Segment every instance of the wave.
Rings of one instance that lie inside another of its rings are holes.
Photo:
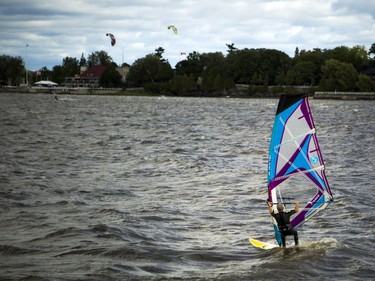
[[[1,255],[5,255],[14,256],[31,254],[40,253],[41,251],[33,249],[29,249],[21,248],[15,246],[7,245],[0,245],[0,253]]]

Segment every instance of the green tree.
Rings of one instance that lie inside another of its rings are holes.
[[[315,85],[319,84],[321,77],[321,68],[325,61],[325,56],[324,52],[320,49],[316,48],[310,51],[303,50],[299,51],[299,55],[297,57],[293,58],[293,65],[296,65],[303,62],[309,62],[313,64],[314,64],[314,76],[312,80],[313,80]],[[288,70],[287,75],[287,84],[292,86],[295,82],[294,81],[294,71],[289,72]]]
[[[65,57],[62,61],[62,65],[58,65],[54,66],[51,72],[49,72],[46,70],[42,72],[42,77],[46,77],[47,72],[50,76],[50,79],[59,84],[64,83],[65,77],[72,77],[79,74],[80,72],[80,68],[78,59],[71,57]]]
[[[50,80],[54,81],[52,74],[52,71],[50,70],[45,66],[40,69],[39,68],[40,76],[36,76],[34,81],[45,80]]]
[[[82,53],[79,64],[80,67],[87,67],[87,61],[85,57],[84,58],[84,53]]]
[[[287,80],[287,75],[283,72],[282,72],[278,74],[275,79],[275,84],[278,85],[285,85]]]
[[[156,49],[155,50],[155,54],[154,54],[162,63],[166,63],[167,61],[167,60],[163,58],[163,54],[165,51],[165,49],[161,47],[160,47]]]
[[[112,62],[113,64],[113,61],[111,57],[109,56],[107,52],[103,51],[98,51],[91,53],[88,57],[88,65],[89,67],[95,65],[103,65],[107,67],[113,67]]]
[[[257,59],[256,50],[254,49],[248,50],[250,49],[242,49],[244,50],[239,50],[235,52],[229,53],[226,57],[226,64],[228,75],[233,79],[235,83],[240,84],[251,84],[251,80],[254,74],[257,70]]]
[[[294,58],[297,58],[299,55],[299,49],[297,46],[294,53]]]
[[[328,91],[350,91],[354,90],[358,76],[356,71],[352,64],[348,63],[341,62],[333,59],[328,59],[322,67],[322,77],[319,86],[321,90]]]
[[[375,43],[373,43],[370,48],[368,54],[371,55],[375,55]]]
[[[188,95],[195,87],[195,79],[193,75],[194,74],[186,75],[180,75],[176,74],[173,78],[170,84],[169,89],[173,94],[178,95]]]
[[[70,57],[65,57],[62,62],[62,66],[64,71],[65,76],[67,76],[71,77],[77,74],[79,74],[80,70],[80,63],[76,58]]]
[[[264,80],[264,85],[276,85],[275,81],[277,76],[281,73],[285,73],[289,68],[293,60],[285,53],[277,50],[271,49],[257,49],[257,58],[258,60],[257,67]]]
[[[127,78],[129,82],[137,86],[142,86],[146,83],[152,83],[165,82],[170,80],[173,76],[173,70],[168,62],[162,62],[159,58],[152,54],[150,54],[145,57],[135,61],[130,68]]]
[[[176,74],[181,75],[189,75],[187,76],[193,75],[196,80],[197,78],[202,76],[203,66],[203,64],[201,60],[201,55],[197,52],[195,51],[191,53],[190,52],[186,59],[177,63],[175,69],[176,67]]]
[[[343,62],[352,64],[356,69],[359,69],[368,64],[369,60],[368,53],[365,47],[357,45],[351,48],[350,48],[346,46],[340,46],[335,48],[331,50],[326,50],[326,59],[334,59]]]
[[[359,91],[368,92],[370,92],[374,90],[375,86],[374,82],[371,79],[371,78],[366,75],[362,74],[359,74],[358,76],[358,80],[356,84],[357,87]]]
[[[326,60],[331,59],[333,59],[341,62],[350,63],[350,48],[346,46],[338,46],[333,49],[325,50],[325,58]]]
[[[59,84],[63,83],[65,79],[66,76],[64,67],[60,65],[55,65],[52,70],[51,76],[51,80]]]
[[[370,48],[368,52],[369,58],[369,64],[371,67],[375,67],[375,43],[373,43]]]
[[[276,85],[276,78],[279,75],[287,72],[293,60],[286,54],[280,51],[271,49],[244,49],[231,53],[229,53],[226,58],[226,66],[227,64],[228,75],[232,77],[235,83],[242,84],[250,84],[253,82],[260,83],[259,77],[263,85]]]
[[[228,53],[232,53],[238,50],[235,46],[234,48],[234,43],[230,43],[232,44],[226,44],[227,48],[228,46],[228,52],[227,50]]]
[[[368,52],[364,46],[357,45],[357,46],[352,47],[350,50],[350,60],[353,65],[357,70],[362,68],[367,65],[368,65],[370,59],[368,53]]]
[[[111,68],[106,68],[103,73],[99,80],[99,85],[102,87],[106,88],[110,88],[121,87],[123,83],[121,82],[122,77],[117,71]]]
[[[169,81],[173,78],[174,72],[173,74],[173,70],[169,63],[160,61],[162,62],[160,63],[158,63],[158,69],[155,78],[156,82],[165,82]]]
[[[310,61],[303,61],[296,64],[288,71],[289,83],[291,85],[313,85],[315,81],[315,77],[316,67],[314,63]]]
[[[251,84],[254,85],[263,85],[265,81],[264,80],[263,76],[258,72],[255,72],[251,78]]]
[[[225,89],[225,84],[224,82],[228,75],[226,67],[225,59],[224,55],[220,52],[214,53],[205,53],[201,55],[201,60],[203,67],[202,79],[203,91],[210,92],[221,91]]]
[[[0,79],[4,81],[10,85],[19,85],[25,74],[25,69],[24,64],[22,58],[18,56],[14,57],[6,55],[1,55],[0,58]]]

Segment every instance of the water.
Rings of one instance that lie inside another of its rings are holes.
[[[373,249],[375,244],[373,204],[374,199],[374,138],[375,124],[374,101],[348,101],[310,100],[327,169],[327,176],[335,197],[335,203],[299,229],[301,247],[295,250],[291,236],[287,240],[290,248],[264,251],[252,247],[248,241],[248,236],[273,242],[272,228],[266,205],[266,178],[268,145],[277,100],[147,97],[60,96],[58,101],[49,95],[0,94],[0,101],[0,275],[2,280],[277,280],[371,280],[374,275],[375,255]]]

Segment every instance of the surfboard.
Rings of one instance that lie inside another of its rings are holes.
[[[257,248],[263,249],[265,250],[269,250],[275,248],[279,248],[279,246],[275,244],[266,242],[264,242],[251,238],[249,238],[250,243]]]

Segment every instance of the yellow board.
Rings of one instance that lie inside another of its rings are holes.
[[[275,244],[264,242],[262,242],[258,240],[251,238],[249,238],[250,243],[256,247],[258,248],[267,250],[275,248],[279,248],[279,246]]]

